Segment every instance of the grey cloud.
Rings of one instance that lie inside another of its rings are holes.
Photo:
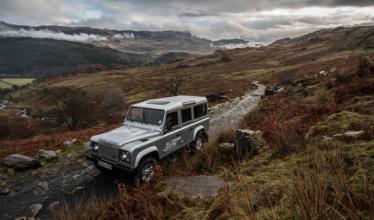
[[[218,13],[214,13],[201,10],[187,10],[185,11],[179,12],[177,15],[181,17],[199,17],[216,16],[220,16],[220,14]]]
[[[12,23],[33,25],[50,24],[99,27],[99,28],[143,30],[170,30],[189,31],[195,35],[212,39],[229,38],[244,38],[258,41],[269,42],[278,38],[295,36],[321,28],[341,25],[362,24],[367,24],[374,21],[374,0],[368,0],[357,1],[351,0],[225,0],[101,0],[1,0],[0,19]],[[318,7],[316,10],[306,11],[309,7]],[[319,7],[329,10],[328,12],[320,11]],[[340,6],[352,6],[344,9]]]

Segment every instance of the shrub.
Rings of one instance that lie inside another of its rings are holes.
[[[321,154],[317,154],[309,167],[302,167],[295,169],[291,177],[292,181],[292,201],[295,206],[293,210],[296,212],[293,216],[298,216],[304,219],[361,219],[369,213],[363,214],[368,210],[373,210],[374,206],[374,196],[373,192],[369,190],[369,186],[365,179],[367,178],[365,174],[360,175],[361,185],[359,192],[353,186],[350,180],[351,174],[347,171],[345,162],[341,155],[335,154],[328,156]]]
[[[241,127],[249,127],[252,129],[261,130],[265,139],[272,149],[275,156],[284,156],[293,152],[297,152],[301,150],[305,147],[305,136],[309,129],[312,125],[327,118],[328,115],[339,110],[338,106],[326,100],[307,99],[291,94],[284,93],[282,94],[278,94],[271,98],[264,100],[258,108],[252,112],[246,115],[241,123]]]
[[[108,204],[104,211],[98,217],[98,219],[142,219],[152,219],[157,220],[168,219],[180,211],[184,205],[177,200],[171,200],[167,195],[163,194],[159,194],[151,189],[151,185],[145,185],[139,188],[135,188],[131,190],[127,190],[123,185],[118,185],[119,193],[119,198]]]
[[[104,211],[106,207],[106,205],[112,200],[110,199],[98,199],[93,197],[86,201],[79,201],[75,202],[74,206],[71,207],[65,203],[60,207],[51,210],[52,215],[53,219],[60,220],[78,220],[97,219],[100,213]]]

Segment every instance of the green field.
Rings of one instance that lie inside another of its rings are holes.
[[[15,85],[16,86],[21,86],[26,85],[33,82],[36,79],[32,78],[0,78],[0,88],[3,89],[10,88]]]

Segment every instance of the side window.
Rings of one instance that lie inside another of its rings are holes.
[[[173,128],[173,127],[178,125],[178,112],[170,112],[172,113],[168,113],[166,118],[166,122],[169,129],[168,130]]]
[[[199,118],[204,116],[207,115],[207,105],[205,104],[200,104],[202,105],[198,105],[194,107],[194,118]]]
[[[181,111],[182,117],[182,123],[188,122],[188,121],[192,120],[192,113],[191,108],[186,108],[188,109],[184,109]]]

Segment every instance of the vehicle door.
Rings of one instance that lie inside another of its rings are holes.
[[[166,117],[165,124],[163,134],[163,138],[162,138],[164,143],[163,145],[162,154],[165,156],[173,152],[178,149],[182,145],[183,141],[181,135],[181,124],[179,119],[180,119],[178,111],[167,112]]]
[[[193,137],[194,127],[196,127],[192,125],[193,123],[192,112],[192,108],[191,106],[181,110],[181,120],[182,126],[181,131],[182,129],[182,134],[183,145],[186,145],[192,142],[193,141]]]

